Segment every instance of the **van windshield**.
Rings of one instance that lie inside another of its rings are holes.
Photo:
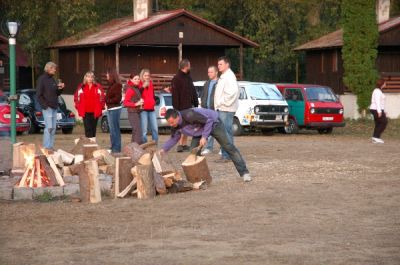
[[[305,88],[306,94],[309,101],[313,101],[330,102],[337,102],[338,100],[335,94],[334,94],[330,88],[326,87],[313,87],[309,88]]]
[[[247,89],[247,93],[250,99],[255,100],[283,100],[283,98],[281,94],[277,88],[271,87],[261,84],[251,84],[253,85],[249,85]]]

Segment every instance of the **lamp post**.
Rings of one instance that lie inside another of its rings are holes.
[[[16,143],[16,102],[17,98],[16,93],[16,53],[15,49],[16,45],[16,35],[18,31],[18,22],[7,22],[7,25],[10,37],[9,38],[9,43],[10,77],[10,95],[9,99],[11,103],[11,141],[13,144]]]

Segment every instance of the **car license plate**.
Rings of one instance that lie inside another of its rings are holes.
[[[61,120],[62,118],[62,114],[61,113],[57,113],[57,120]]]
[[[323,117],[322,120],[325,121],[331,121],[335,118],[331,117]]]
[[[276,120],[281,121],[282,121],[282,115],[276,115]]]
[[[10,119],[11,118],[11,114],[4,114],[3,117],[7,119]],[[19,114],[16,114],[16,118],[18,119],[19,118]]]

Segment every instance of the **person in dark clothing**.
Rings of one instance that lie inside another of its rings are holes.
[[[144,102],[141,97],[140,88],[139,90],[140,79],[139,75],[131,74],[130,79],[127,86],[126,93],[123,104],[127,108],[128,114],[128,119],[132,128],[132,135],[131,142],[135,142],[140,145],[143,141],[142,131],[141,126],[140,112]]]
[[[201,107],[204,108],[215,110],[214,105],[214,99],[215,89],[217,84],[218,78],[218,68],[215,66],[210,66],[208,69],[208,74],[209,80],[204,84],[203,91],[201,98]],[[211,135],[207,140],[207,147],[200,154],[205,155],[213,152],[213,148],[214,139]]]
[[[180,112],[174,109],[169,109],[166,114],[166,118],[171,128],[171,136],[165,143],[160,151],[161,156],[162,155],[170,150],[173,146],[177,144],[181,137],[181,135],[185,135],[192,136],[193,138],[191,146],[193,148],[198,146],[203,147],[207,144],[207,139],[210,135],[214,137],[221,146],[223,148],[228,152],[239,174],[245,182],[251,181],[251,177],[246,165],[246,164],[239,151],[229,139],[225,127],[222,122],[218,117],[218,112],[209,109],[199,108],[192,108],[181,111]]]
[[[56,82],[54,76],[57,70],[57,65],[52,62],[46,63],[44,70],[46,72],[39,77],[37,82],[36,93],[39,103],[41,106],[45,125],[43,137],[43,147],[52,151],[54,147],[54,141],[56,129],[57,116],[58,102],[58,97],[62,92],[65,85],[61,82]]]
[[[198,100],[198,96],[195,88],[193,84],[193,81],[190,75],[190,69],[191,67],[189,59],[183,59],[179,64],[179,70],[177,74],[173,78],[171,84],[172,88],[172,104],[175,109],[180,111],[194,107],[198,107],[199,103]],[[187,137],[183,135],[177,148],[177,152],[189,151],[191,149],[187,145]]]
[[[117,153],[121,152],[121,142],[120,121],[120,117],[122,106],[121,107],[122,93],[122,85],[120,81],[118,73],[114,70],[108,71],[106,76],[110,86],[109,87],[106,94],[105,99],[106,104],[107,108],[107,117],[109,128],[110,133],[111,149],[112,153]]]

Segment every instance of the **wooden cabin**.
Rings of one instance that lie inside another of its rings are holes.
[[[334,89],[337,94],[343,94],[349,91],[343,82],[343,76],[344,72],[341,51],[343,44],[343,30],[341,29],[306,43],[294,49],[296,51],[305,52],[306,68],[306,82],[312,84],[326,85]],[[400,16],[388,20],[379,24],[378,27],[379,32],[378,53],[376,63],[376,67],[381,77],[387,79],[387,87],[384,92],[400,92]]]
[[[99,82],[109,68],[115,68],[123,78],[127,78],[130,73],[139,73],[141,69],[146,68],[151,69],[152,77],[158,88],[166,87],[178,69],[178,64],[181,50],[182,57],[190,60],[192,68],[191,73],[193,80],[207,80],[207,70],[208,66],[217,64],[217,59],[225,54],[226,49],[235,48],[239,49],[241,56],[239,69],[235,69],[239,77],[243,77],[243,48],[259,46],[255,43],[226,29],[216,25],[184,9],[159,12],[140,20],[135,20],[133,16],[115,19],[97,27],[68,38],[59,41],[50,46],[53,51],[54,60],[58,62],[60,77],[67,86],[65,93],[71,94],[82,80],[85,73],[90,70],[94,72]]]

